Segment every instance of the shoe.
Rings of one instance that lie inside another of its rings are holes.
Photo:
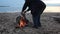
[[[38,27],[42,27],[40,24]]]
[[[39,28],[36,26],[31,27],[37,29]]]

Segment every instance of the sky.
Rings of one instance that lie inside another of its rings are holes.
[[[15,11],[21,11],[24,3],[24,0],[0,0],[0,12],[4,12]],[[48,6],[60,6],[60,0],[41,0]],[[5,8],[5,6],[6,6],[6,7]]]
[[[17,7],[23,4],[24,2],[24,0],[0,0],[0,6],[6,6]]]
[[[44,1],[47,6],[60,6],[60,0],[41,0]]]
[[[8,6],[15,7],[22,6],[24,4],[24,0],[0,0],[0,6]],[[60,0],[41,0],[43,1],[47,4],[60,4]]]
[[[41,0],[43,1],[47,4],[60,4],[60,0]]]

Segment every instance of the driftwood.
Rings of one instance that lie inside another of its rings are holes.
[[[54,20],[58,22],[59,24],[60,22],[60,16],[52,16]]]

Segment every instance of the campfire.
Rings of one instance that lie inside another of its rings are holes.
[[[26,19],[22,18],[24,17],[19,16],[16,18],[16,22],[18,23],[18,26],[16,27],[23,28],[27,25],[27,23]]]
[[[19,24],[20,28],[22,28],[26,26],[27,25],[25,20],[22,16],[19,23],[21,24]]]
[[[25,14],[22,13],[21,15],[16,18],[16,22],[19,24],[18,27],[23,28],[27,25],[29,24],[26,22],[30,22],[26,19]]]

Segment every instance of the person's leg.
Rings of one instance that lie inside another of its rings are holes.
[[[41,27],[40,16],[41,18],[40,14],[38,14],[37,19],[38,24],[37,22],[38,27]]]
[[[44,8],[39,9],[41,10],[35,10],[35,12],[36,13],[32,14],[34,25],[36,27],[41,27],[40,19],[41,15],[43,12]]]
[[[38,20],[38,24],[41,28],[41,22],[40,21],[41,15],[46,7],[46,5],[44,3],[43,6],[42,5],[39,9],[38,7],[38,13],[37,11],[38,17],[37,15]]]
[[[36,8],[38,9],[34,9],[32,10],[32,14],[34,25],[35,27],[39,27],[40,26],[41,27],[40,19],[41,15],[46,7],[46,5],[43,5],[43,6]]]
[[[40,19],[40,15],[36,14],[38,15],[33,15],[33,19],[34,27],[40,27],[41,26]]]
[[[34,23],[33,27],[37,28],[37,17],[33,15],[32,18],[33,16],[33,23]]]

